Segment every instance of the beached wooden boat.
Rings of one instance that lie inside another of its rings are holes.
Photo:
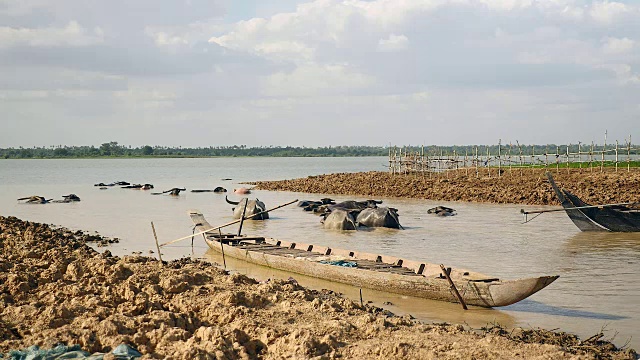
[[[594,205],[590,205],[568,191],[557,186],[551,174],[547,173],[548,180],[567,214],[574,224],[582,231],[601,231],[624,232],[640,232],[640,208],[637,207],[637,203],[616,204]]]
[[[203,233],[206,242],[210,248],[226,256],[277,269],[356,286],[405,295],[450,302],[459,302],[452,288],[439,265],[402,259],[396,257],[323,247],[310,244],[288,242],[270,238],[242,236],[222,234],[217,231],[205,232],[213,228],[199,211],[193,209],[189,214],[198,231]],[[466,304],[484,307],[494,307],[510,305],[528,297],[552,283],[559,276],[546,276],[504,281],[497,278],[461,269],[451,269],[449,273],[450,277]]]

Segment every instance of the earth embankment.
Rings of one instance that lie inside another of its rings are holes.
[[[316,291],[299,286],[295,280],[258,282],[242,275],[231,274],[211,264],[186,258],[168,263],[141,256],[113,257],[109,251],[99,252],[84,243],[86,236],[61,228],[20,220],[14,217],[0,217],[0,354],[34,345],[49,349],[58,343],[75,344],[90,352],[107,352],[123,342],[140,351],[145,359],[331,359],[335,358],[374,359],[515,359],[635,359],[635,351],[618,349],[600,335],[583,341],[572,335],[538,329],[506,331],[498,326],[492,326],[482,331],[473,331],[460,325],[424,324],[407,317],[397,317],[379,308],[346,299],[328,290]]]
[[[252,183],[256,189],[327,194],[354,195],[371,198],[382,197],[402,197],[446,201],[456,201],[498,203],[509,203],[535,205],[559,205],[545,174],[545,170],[540,169],[512,170],[503,170],[499,177],[497,169],[476,174],[475,169],[464,169],[441,174],[391,174],[387,172],[337,173],[280,181],[260,181]],[[640,171],[623,169],[616,171],[612,169],[598,170],[574,169],[570,171],[553,169],[551,172],[557,184],[578,196],[588,203],[599,204],[640,201]]]

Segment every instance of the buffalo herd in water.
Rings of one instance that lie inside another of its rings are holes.
[[[382,227],[398,229],[404,229],[399,221],[398,208],[377,206],[383,201],[375,200],[366,200],[362,201],[350,200],[337,203],[331,198],[323,198],[318,201],[302,200],[296,205],[304,210],[319,215],[324,228],[339,230],[356,230],[360,227]],[[232,208],[234,218],[238,219],[242,218],[254,220],[265,220],[270,218],[264,202],[257,199],[250,199],[245,197],[238,201],[229,200],[225,195],[226,202],[236,206]],[[80,198],[75,194],[64,195],[62,200],[47,199],[41,196],[32,196],[20,198],[17,200],[32,204],[61,203],[79,202]],[[130,189],[149,190],[155,187],[151,184],[133,184],[123,181],[107,183],[100,183],[93,185],[104,189],[115,186],[119,186],[124,189]],[[456,210],[441,205],[427,210],[427,213],[437,216],[451,216],[456,215]],[[150,193],[154,195],[167,194],[173,196],[179,196],[180,192],[188,190],[184,188],[173,188],[162,192]],[[221,186],[214,189],[190,190],[194,193],[210,192],[219,193],[227,193],[226,189]],[[242,187],[233,190],[234,193],[242,195],[251,193],[250,189]]]

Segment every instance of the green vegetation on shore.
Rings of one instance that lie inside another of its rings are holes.
[[[279,146],[257,147],[248,147],[244,145],[199,147],[194,148],[155,146],[146,145],[137,147],[121,145],[116,142],[110,142],[95,146],[69,146],[59,145],[55,146],[26,148],[22,147],[14,148],[0,148],[0,159],[22,159],[37,158],[41,159],[56,158],[95,158],[162,157],[335,157],[388,156],[390,151],[389,147],[381,146],[348,146],[306,147]],[[521,156],[525,158],[534,154],[538,155],[545,154],[554,155],[558,152],[561,156],[566,152],[574,153],[578,151],[578,145],[558,146],[554,144],[542,145],[508,145],[504,145],[428,146],[412,146],[402,147],[402,153],[423,153],[429,156],[467,156],[471,157],[475,154],[485,156],[488,152],[493,156],[499,153],[503,156],[510,156],[514,158]],[[619,148],[621,160],[629,153],[635,155],[639,153],[638,146],[632,145],[629,152],[623,147]],[[597,145],[591,149],[595,152],[603,150],[603,146]],[[606,149],[609,155],[615,154],[609,144]],[[398,151],[399,147],[391,147],[391,151]],[[581,149],[583,154],[587,150],[584,145]]]

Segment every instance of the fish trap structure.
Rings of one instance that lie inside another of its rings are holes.
[[[604,144],[600,145],[593,143],[586,145],[582,142],[566,145],[521,145],[518,141],[504,145],[500,139],[497,145],[478,145],[443,147],[435,146],[405,147],[389,146],[388,171],[393,174],[421,174],[430,176],[445,174],[451,171],[463,171],[468,175],[499,177],[506,173],[522,172],[529,169],[541,169],[561,171],[640,171],[640,146],[631,144],[631,135],[621,145],[618,140],[613,144],[606,144],[606,133]]]

